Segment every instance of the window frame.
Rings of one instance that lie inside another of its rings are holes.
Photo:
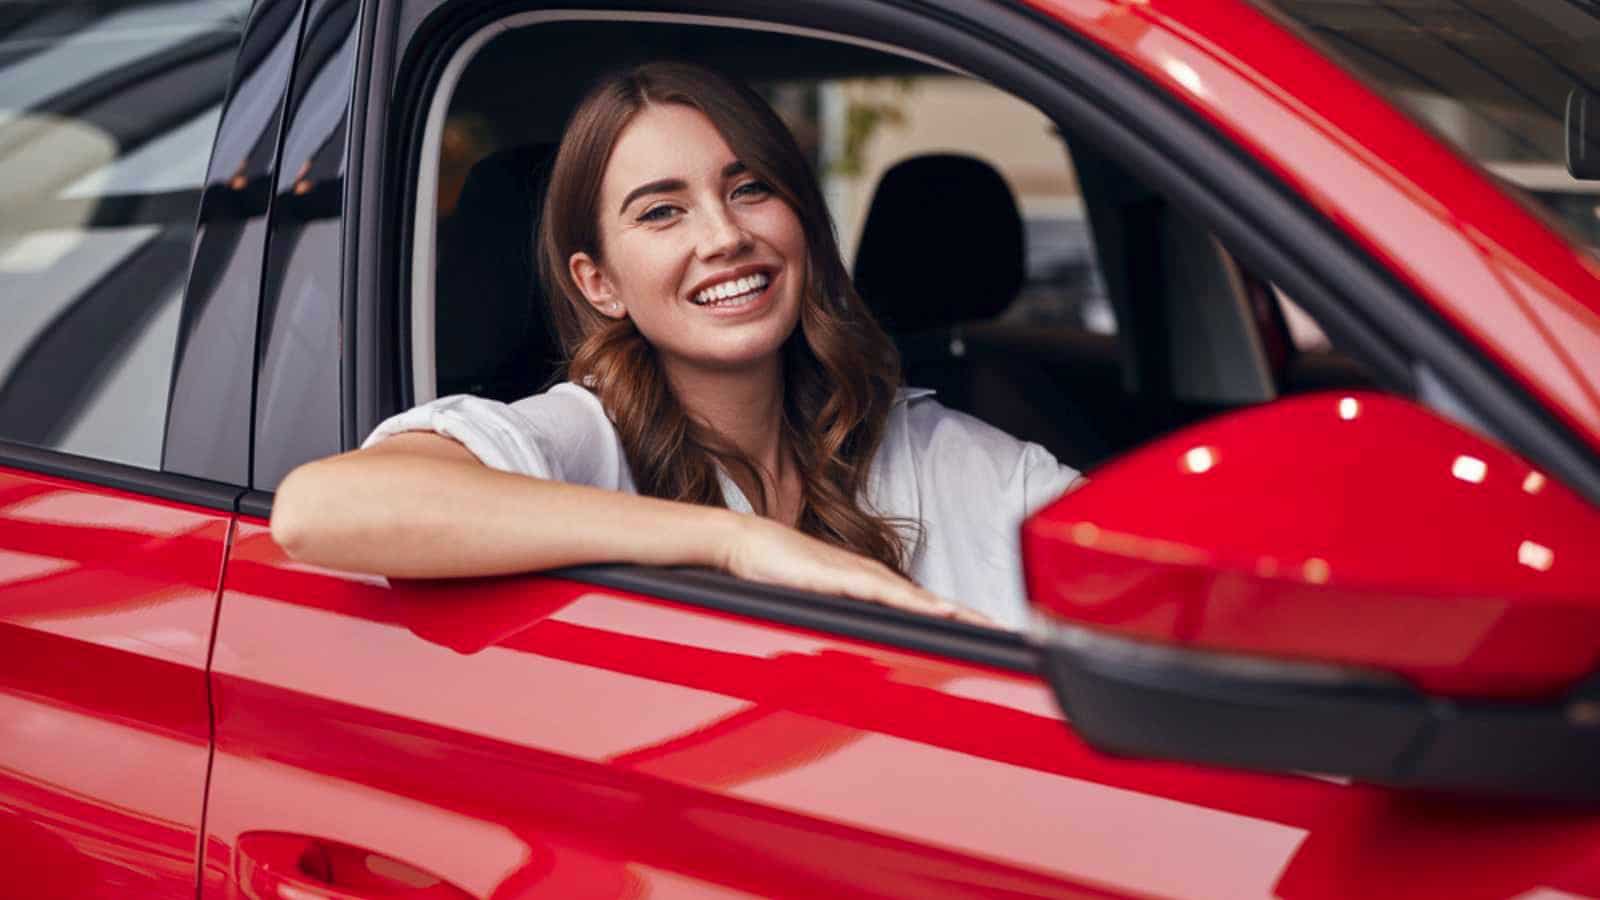
[[[1395,275],[1211,123],[1081,34],[1037,11],[936,0],[913,5],[875,0],[825,0],[799,8],[780,3],[707,0],[694,6],[698,15],[816,31],[831,39],[852,38],[932,57],[1021,98],[1125,163],[1130,170],[1209,227],[1253,272],[1291,292],[1342,345],[1353,348],[1381,375],[1399,384],[1429,374],[1493,431],[1596,503],[1600,503],[1600,462],[1504,372],[1471,347]],[[346,332],[355,369],[346,385],[347,447],[389,414],[411,405],[410,317],[396,306],[409,298],[420,136],[442,72],[468,36],[528,4],[473,5],[435,0],[400,0],[390,6],[369,5],[371,33],[388,37],[371,43],[358,68],[357,106],[368,128],[356,132],[351,175],[360,194],[349,220],[346,283],[355,293]],[[769,588],[704,573],[625,566],[586,567],[549,574],[760,617],[1003,666],[1003,658],[1035,669],[1033,654],[1014,635],[929,619],[900,622],[906,614]],[[624,3],[585,3],[582,10],[624,16],[673,13],[677,4],[660,0],[634,0]],[[358,179],[364,169],[382,177]]]

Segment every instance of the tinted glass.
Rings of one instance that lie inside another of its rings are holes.
[[[1576,93],[1600,94],[1600,3],[1590,0],[1263,0],[1311,32],[1332,54],[1385,89],[1396,102],[1505,180],[1521,188],[1572,229],[1577,239],[1600,248],[1600,181],[1574,179],[1566,169],[1566,118],[1569,99]]]
[[[0,2],[0,252],[0,438],[150,468],[158,467],[177,325],[201,191],[247,2],[243,0],[187,0],[183,2],[52,2]]]

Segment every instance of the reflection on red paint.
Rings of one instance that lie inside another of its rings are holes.
[[[4,892],[31,897],[192,897],[209,732],[204,673],[219,574],[229,522],[225,515],[23,473],[0,472],[0,845],[8,862]]]
[[[1076,740],[1038,679],[571,582],[540,577],[393,583],[287,566],[259,523],[243,524],[223,603],[216,659],[218,751],[213,778],[207,896],[226,896],[239,835],[262,829],[365,847],[484,897],[684,895],[964,897],[1034,896],[1337,897],[1316,885],[1328,866],[1352,867],[1337,883],[1405,884],[1410,891],[1469,892],[1479,884],[1536,886],[1559,864],[1583,874],[1582,822],[1558,811],[1525,810],[1467,827],[1536,835],[1538,867],[1486,852],[1465,860],[1433,838],[1448,815],[1426,802],[1401,805],[1384,789],[1299,776],[1269,776],[1103,757]],[[1348,840],[1361,823],[1383,818],[1390,839],[1428,857],[1410,860]]]

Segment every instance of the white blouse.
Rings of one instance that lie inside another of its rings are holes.
[[[971,416],[946,408],[933,398],[931,389],[901,389],[892,406],[883,440],[868,476],[866,504],[880,515],[911,519],[922,523],[921,539],[910,555],[909,575],[924,588],[989,617],[999,626],[1017,629],[1026,624],[1027,614],[1020,555],[1020,523],[1027,515],[1062,493],[1079,475],[1037,444],[1023,442]],[[466,395],[444,396],[383,421],[364,443],[366,447],[400,432],[431,431],[457,440],[489,468],[632,493],[636,491],[620,439],[596,395],[570,381],[510,404]],[[723,473],[719,481],[732,510],[751,513],[752,507],[736,484]]]

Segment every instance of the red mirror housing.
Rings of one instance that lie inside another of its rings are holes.
[[[1056,619],[1168,644],[1375,668],[1400,675],[1430,694],[1490,698],[1548,698],[1566,689],[1600,664],[1600,511],[1510,452],[1403,399],[1371,393],[1299,396],[1224,416],[1153,443],[1096,472],[1092,479],[1025,523],[1023,543],[1029,593],[1036,607]]]
[[[1226,415],[1165,437],[1102,468],[1023,525],[1024,566],[1031,603],[1040,615],[1045,670],[1075,728],[1103,750],[1283,771],[1311,770],[1408,784],[1600,795],[1592,761],[1600,756],[1600,510],[1507,450],[1402,398],[1359,392],[1298,396]]]

